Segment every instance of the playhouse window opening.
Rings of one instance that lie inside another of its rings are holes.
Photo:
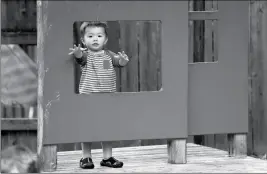
[[[189,20],[189,63],[212,62],[218,62],[217,49],[217,43],[218,45],[217,36],[217,20],[216,13],[218,10],[218,0],[188,0]],[[196,13],[200,11],[202,13]]]
[[[218,0],[189,0],[188,3],[189,11],[205,11],[218,10]]]
[[[218,55],[217,57],[218,52],[217,48],[218,44],[217,29],[217,20],[190,20],[189,23],[189,63],[208,62],[217,62],[218,60]]]

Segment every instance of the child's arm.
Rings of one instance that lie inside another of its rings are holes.
[[[78,57],[74,56],[75,59],[78,64],[82,66],[82,67],[86,65],[87,61],[87,54],[84,50],[82,53],[82,57]]]
[[[126,55],[125,54],[126,58],[125,60],[125,56],[124,58],[122,54],[120,54],[120,55],[113,52],[109,50],[108,51],[110,55],[111,53],[112,63],[113,61],[113,66],[118,67],[122,67],[127,65],[125,64],[127,64],[129,60],[128,61],[128,56]]]
[[[110,55],[112,60],[113,66],[118,67],[120,67],[119,60],[119,58],[115,55],[118,55],[113,52],[109,50],[107,50]],[[116,57],[115,58],[115,56],[116,56]]]
[[[83,68],[86,65],[87,61],[87,54],[85,50],[87,49],[85,48],[81,48],[81,46],[79,43],[78,48],[75,44],[74,47],[75,48],[70,48],[71,52],[70,51],[69,55],[73,55],[73,56],[78,64],[82,66]]]

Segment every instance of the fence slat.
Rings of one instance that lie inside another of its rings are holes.
[[[267,26],[266,22],[267,16],[267,1],[251,1],[250,6],[250,46],[249,50],[250,54],[249,59],[249,105],[249,118],[250,122],[249,129],[250,132],[248,137],[251,142],[248,147],[252,149],[248,150],[255,155],[262,155],[266,154],[267,150],[266,143],[267,145],[267,134],[266,127],[267,123],[266,110],[266,95],[267,97],[266,88],[266,67],[267,63],[266,50],[266,38]]]
[[[147,80],[146,74],[148,74],[148,58],[147,60],[148,54],[148,50],[147,45],[148,47],[148,41],[146,37],[148,33],[147,31],[147,27],[146,23],[142,21],[143,22],[139,22],[138,33],[139,37],[139,79],[140,91],[148,91]]]
[[[17,104],[18,105],[14,105],[13,108],[14,114],[14,118],[22,118],[26,115],[23,114],[23,107],[21,105]]]
[[[137,92],[138,90],[138,54],[137,56],[138,50],[138,45],[137,36],[138,38],[137,29],[137,23],[132,21],[120,21],[120,46],[121,50],[125,51],[125,52],[128,56],[130,60],[126,67],[122,67],[121,70],[121,77],[120,81],[121,85],[121,92]]]
[[[14,118],[13,111],[13,106],[11,105],[6,105],[5,108],[6,113],[4,114],[6,114],[5,117],[8,118]]]
[[[8,24],[8,20],[6,16],[7,12],[7,1],[1,0],[1,17],[2,15],[1,20],[1,25],[2,27],[0,28],[3,28],[3,26],[7,26]]]
[[[36,0],[28,0],[24,2],[26,3],[25,6],[27,10],[27,21],[31,21],[29,22],[27,22],[27,28],[31,29],[35,29],[37,27],[36,16],[37,16],[36,9],[37,11],[36,6]]]
[[[155,48],[159,48],[158,47],[155,43],[160,44],[158,39],[159,39],[158,35],[160,35],[159,30],[157,25],[158,21],[153,22],[149,21],[141,21],[139,25],[139,62],[140,91],[157,91],[158,84],[158,80],[160,84],[161,83],[161,79],[157,79],[157,75],[155,75],[155,71],[156,73],[158,69],[158,62],[160,61],[161,57],[160,52]]]
[[[212,43],[213,47],[213,61],[218,61],[219,57],[218,59],[218,20],[214,20],[212,21],[213,35]]]
[[[188,47],[189,51],[189,58],[188,63],[194,63],[194,34],[193,36],[194,30],[194,24],[192,20],[189,20],[189,49]]]
[[[1,118],[5,118],[5,108],[3,103],[1,103]]]
[[[157,69],[157,91],[160,90],[161,90],[162,86],[162,39],[161,37],[162,29],[161,27],[162,23],[157,23],[156,40],[156,44],[157,42],[155,49],[156,47],[156,54],[158,57],[157,56],[157,61],[155,65]]]
[[[108,34],[108,39],[107,48],[115,53],[117,53],[122,50],[120,50],[120,45],[119,41],[120,37],[120,25],[118,21],[114,22],[115,21],[109,22],[108,21],[108,26],[109,26],[107,30]],[[121,90],[121,79],[120,81],[121,75],[120,77],[121,72],[120,68],[116,67],[114,67],[114,68],[116,72],[116,79],[117,77],[116,85],[117,91],[120,92]]]
[[[204,60],[206,62],[212,62],[213,58],[212,60],[213,55],[212,46],[213,39],[212,35],[214,31],[212,23],[212,20],[205,20],[205,38],[204,55],[205,53]],[[210,11],[214,9],[212,9],[213,2],[211,1],[205,1],[205,9],[206,11]]]
[[[147,79],[149,87],[148,91],[157,91],[162,87],[158,88],[160,86],[159,83],[161,83],[161,67],[159,66],[161,61],[161,41],[160,43],[161,34],[160,29],[161,31],[161,23],[158,21],[148,22],[148,33],[147,37],[148,41],[148,47],[149,55],[148,53],[149,58],[148,59],[149,63],[148,68],[149,66],[149,71],[147,75],[148,77]]]
[[[212,6],[213,10],[218,10],[218,0],[212,0]]]

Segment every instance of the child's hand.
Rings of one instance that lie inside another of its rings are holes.
[[[76,58],[81,58],[83,54],[81,53],[85,50],[87,49],[85,48],[81,48],[80,43],[77,48],[76,44],[75,46],[74,44],[74,48],[70,48],[71,52],[68,54],[71,55],[73,54]]]
[[[119,60],[119,64],[122,66],[124,66],[128,63],[129,59],[127,55],[126,55],[124,51],[121,52],[123,53],[119,52],[118,51]]]

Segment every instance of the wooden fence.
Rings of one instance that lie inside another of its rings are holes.
[[[2,19],[1,17],[2,42],[0,43],[21,44],[37,44],[37,37],[36,33],[37,29],[36,27],[37,25],[36,20],[37,22],[36,13],[36,0],[26,0],[28,1],[15,0],[9,1],[11,0],[1,0],[1,13]]]
[[[256,155],[261,156],[267,153],[267,128],[266,99],[267,81],[265,76],[266,72],[267,58],[266,47],[267,29],[266,25],[267,17],[267,2],[263,1],[251,1],[249,10],[250,14],[250,44],[249,71],[248,75],[249,83],[249,109],[248,107],[249,116],[248,151],[250,155]],[[24,34],[20,34],[16,32],[5,32],[3,36],[2,41],[11,43],[36,45],[36,32],[29,33],[29,30],[36,31],[36,1],[12,1],[2,0],[2,28],[7,29],[4,31],[13,31],[19,29],[25,30]],[[217,21],[213,20],[197,20],[193,21],[189,21],[189,30],[190,50],[189,63],[206,62],[213,62],[218,60],[216,45],[217,41]],[[208,135],[189,137],[189,141],[195,141],[196,143],[221,149],[227,149],[227,137],[226,133],[221,135]],[[200,0],[195,1],[189,0],[189,11],[213,11],[220,10],[215,0],[208,1]],[[114,146],[116,147],[161,144],[166,144],[166,140],[137,140],[135,141],[124,141],[116,142]],[[80,144],[63,144],[58,146],[58,151],[80,149]],[[137,48],[133,46],[128,48],[110,45],[110,49],[116,52],[123,48],[127,52],[131,52]],[[129,42],[129,38],[133,37],[139,31],[136,27],[136,32],[129,35],[126,31],[121,33],[126,40],[121,41],[125,43]],[[95,143],[93,148],[101,148],[100,144]],[[120,81],[122,81],[129,74],[125,73]],[[125,91],[127,89],[119,85],[121,91]],[[130,24],[121,24],[125,27],[131,27]],[[119,35],[113,31],[113,35],[119,37]],[[135,86],[135,90],[140,89]],[[20,5],[22,4],[30,4],[28,5]],[[126,69],[121,70],[126,72]],[[29,15],[22,15],[26,13]],[[144,54],[146,54],[144,49]]]
[[[3,149],[11,145],[14,141],[18,141],[28,146],[32,151],[37,152],[37,122],[36,107],[32,106],[14,105],[5,105],[1,104],[1,137],[1,149]]]

